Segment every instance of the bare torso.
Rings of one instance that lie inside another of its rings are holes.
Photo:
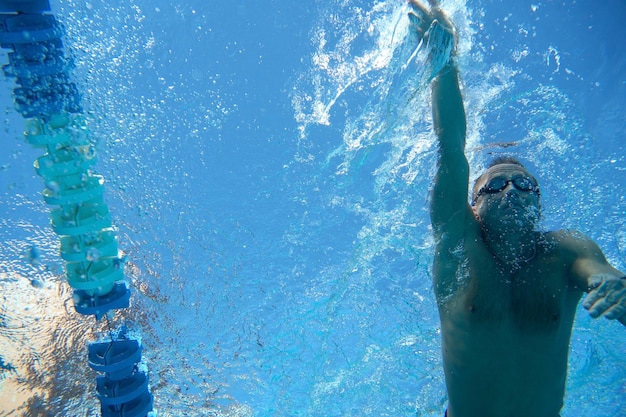
[[[626,324],[626,282],[624,274],[609,264],[598,246],[588,238],[574,231],[536,232],[541,215],[540,192],[538,180],[515,158],[497,158],[477,179],[469,193],[470,168],[465,152],[467,126],[457,69],[453,62],[448,62],[432,81],[433,128],[438,140],[438,162],[431,194],[430,212],[436,248],[433,276],[441,323],[444,366],[449,402],[448,417],[558,417],[563,403],[570,337],[577,304],[584,293],[589,292],[583,305],[592,317],[618,319]],[[433,23],[441,21],[448,35],[454,37],[453,25],[433,0],[430,11],[417,0],[410,0],[417,37],[427,38]]]
[[[577,305],[583,293],[568,282],[568,272],[571,265],[570,256],[562,249],[554,235],[539,235],[536,252],[530,260],[514,265],[504,263],[493,256],[480,237],[480,230],[468,230],[462,243],[452,247],[439,244],[434,267],[436,289],[443,334],[442,347],[449,401],[448,417],[557,417],[562,406],[565,385],[570,335]]]

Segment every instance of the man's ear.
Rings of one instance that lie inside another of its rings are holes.
[[[473,214],[477,221],[481,221],[480,217],[476,209],[475,203],[471,205],[471,210]]]

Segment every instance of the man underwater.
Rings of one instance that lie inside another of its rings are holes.
[[[563,405],[570,337],[577,306],[583,294],[588,293],[582,304],[591,316],[618,319],[626,325],[626,281],[624,274],[609,264],[597,244],[576,231],[537,231],[541,211],[539,186],[536,179],[514,158],[497,159],[477,180],[473,188],[471,202],[468,202],[469,165],[465,156],[466,120],[454,57],[454,27],[434,0],[430,0],[430,10],[415,0],[410,0],[412,28],[426,45],[436,29],[447,34],[452,43],[451,57],[439,65],[431,85],[434,130],[438,139],[439,155],[430,208],[431,220],[436,244],[433,271],[434,287],[441,322],[443,363],[448,396],[447,417],[558,417]]]

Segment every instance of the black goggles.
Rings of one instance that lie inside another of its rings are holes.
[[[472,202],[473,205],[482,194],[494,194],[503,191],[511,182],[517,190],[524,192],[534,192],[538,195],[540,195],[539,186],[533,182],[529,177],[518,177],[511,179],[500,178],[496,177],[490,181],[478,191]]]

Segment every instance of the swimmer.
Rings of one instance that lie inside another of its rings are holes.
[[[570,338],[578,302],[587,293],[582,305],[593,318],[604,317],[626,323],[626,281],[624,274],[609,264],[598,245],[577,231],[539,231],[537,227],[541,214],[541,192],[537,180],[520,162],[510,157],[495,160],[476,181],[468,202],[469,165],[465,155],[466,119],[454,58],[455,50],[451,48],[450,58],[445,57],[431,82],[433,121],[439,149],[438,161],[430,208],[431,220],[436,244],[433,270],[434,288],[441,322],[443,363],[448,395],[448,417],[558,417],[563,404]],[[427,46],[431,29],[438,24],[452,41],[456,42],[453,24],[432,0],[428,8],[414,0],[410,0],[412,28]]]

